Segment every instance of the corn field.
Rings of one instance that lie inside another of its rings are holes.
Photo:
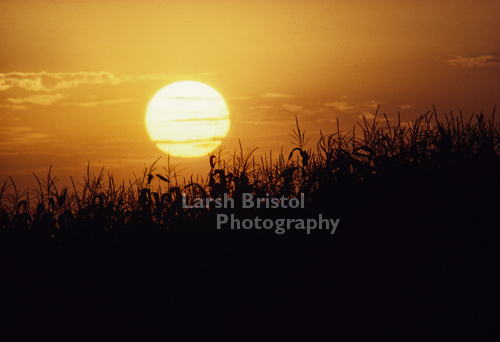
[[[307,148],[308,141],[298,122],[292,134],[294,147],[288,157],[282,152],[276,157],[271,153],[256,160],[253,149],[244,150],[240,143],[239,151],[224,153],[222,148],[208,158],[209,171],[207,177],[178,180],[178,165],[169,165],[160,171],[156,167],[157,160],[132,182],[117,184],[109,172],[106,176],[103,169],[98,175],[87,173],[81,184],[72,180],[73,188],[57,188],[57,179],[49,171],[46,177],[37,179],[40,188],[20,191],[12,179],[0,187],[0,229],[6,234],[19,234],[28,239],[43,239],[60,242],[65,238],[78,236],[82,238],[114,237],[125,231],[148,225],[161,229],[179,229],[180,222],[195,221],[209,215],[211,208],[185,209],[182,202],[183,193],[188,203],[195,198],[218,198],[226,194],[238,201],[242,193],[251,193],[257,197],[297,197],[304,192],[309,207],[321,207],[353,201],[361,196],[383,196],[383,191],[395,187],[408,186],[404,192],[420,190],[414,186],[425,180],[429,198],[434,191],[439,196],[439,185],[454,180],[457,188],[465,189],[480,178],[490,180],[492,186],[498,187],[498,173],[500,169],[500,126],[494,123],[494,112],[491,119],[486,119],[481,113],[464,120],[462,113],[457,117],[450,114],[439,120],[436,111],[429,112],[406,124],[399,121],[393,126],[384,113],[384,119],[363,120],[359,125],[362,134],[356,135],[355,131],[344,133],[338,128],[334,134],[322,134],[315,148]],[[361,199],[358,205],[370,205]],[[156,188],[152,184],[156,178],[159,182]]]
[[[313,147],[296,119],[291,152],[255,156],[256,149],[242,147],[230,153],[221,148],[206,159],[207,176],[182,178],[179,164],[159,168],[157,160],[133,181],[118,183],[102,170],[97,174],[86,173],[82,181],[72,180],[72,186],[59,188],[50,170],[45,177],[37,177],[37,189],[19,190],[11,178],[0,187],[0,293],[4,294],[0,337],[11,338],[261,339],[414,340],[498,340],[498,309],[500,218],[500,125],[481,114],[438,116],[434,109],[411,122],[391,124],[387,116],[365,119],[350,132],[323,133]],[[215,229],[216,216],[221,213],[244,219],[324,217],[341,220],[334,235],[290,230],[279,236],[271,231]],[[241,208],[241,195],[250,193],[259,198],[304,198],[305,208]],[[185,208],[197,199],[216,199],[225,195],[234,200],[234,208],[217,208],[212,204]]]

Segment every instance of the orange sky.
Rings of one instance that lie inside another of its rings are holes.
[[[2,184],[10,174],[21,188],[34,185],[33,171],[42,177],[52,164],[54,173],[63,183],[83,177],[88,161],[97,169],[102,167],[122,178],[130,178],[163,154],[149,139],[144,122],[148,102],[159,89],[175,81],[194,80],[210,84],[226,99],[231,115],[231,129],[222,144],[232,151],[240,138],[244,148],[258,147],[260,152],[278,152],[282,145],[286,154],[292,149],[289,135],[295,126],[295,114],[311,138],[308,147],[314,148],[319,131],[334,133],[337,117],[345,131],[349,131],[362,114],[373,115],[378,104],[390,118],[396,118],[399,110],[403,120],[408,121],[436,106],[439,114],[462,111],[468,115],[481,111],[490,116],[495,104],[500,105],[500,8],[499,1],[142,1],[2,1],[0,5],[0,177]],[[208,158],[190,159],[174,158],[173,163],[187,167],[183,175],[209,172]],[[165,156],[159,166],[167,166]]]

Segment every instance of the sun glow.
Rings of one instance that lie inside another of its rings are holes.
[[[188,157],[201,157],[217,148],[221,143],[220,139],[227,135],[230,123],[229,110],[223,98],[215,89],[203,83],[194,81],[181,81],[170,84],[158,91],[150,101],[147,109],[145,121],[147,130],[151,139],[159,149],[173,156]]]

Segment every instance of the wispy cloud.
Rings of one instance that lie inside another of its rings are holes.
[[[35,95],[24,98],[7,98],[7,101],[18,105],[20,104],[27,103],[31,103],[39,105],[51,105],[60,100],[65,98],[67,97],[59,93],[56,94],[45,94]]]
[[[55,73],[43,72],[33,73],[13,72],[0,74],[0,91],[5,91],[11,88],[16,87],[24,90],[33,91],[43,91],[48,92],[63,89],[75,88],[82,84],[109,84],[113,85],[121,83],[127,80],[129,77],[118,78],[111,73],[102,71],[103,72],[86,72],[64,73]]]
[[[112,104],[117,104],[124,103],[140,101],[138,99],[120,98],[116,99],[98,101],[81,102],[77,103],[64,103],[64,105],[77,105],[83,107],[93,107],[101,105]]]
[[[365,111],[357,115],[357,119],[362,120],[363,118],[363,117],[368,120],[373,120],[375,118],[375,114],[367,111]]]
[[[379,101],[373,100],[372,100],[364,102],[351,104],[347,102],[339,102],[341,101],[331,102],[325,103],[324,106],[328,107],[332,107],[338,110],[346,112],[347,111],[357,111],[369,109],[376,109],[380,103]]]
[[[285,103],[285,104],[282,105],[282,108],[289,111],[295,112],[301,109],[302,107],[302,106],[290,104]]]
[[[412,107],[412,106],[411,104],[408,104],[404,105],[399,105],[398,107],[402,109],[408,109]]]
[[[28,91],[37,91],[50,92],[65,89],[75,88],[84,84],[100,84],[115,85],[134,80],[157,81],[172,81],[179,78],[189,78],[189,75],[176,75],[160,73],[156,73],[139,75],[134,76],[128,75],[117,76],[109,72],[102,71],[100,72],[83,72],[61,73],[52,73],[43,71],[41,72],[20,72],[0,73],[0,92],[16,88]],[[198,74],[207,77],[215,75],[212,71]]]
[[[272,92],[270,93],[262,94],[261,97],[264,98],[290,98],[294,96],[289,94],[285,94],[273,93]]]
[[[25,110],[28,108],[24,105],[18,105],[12,104],[14,105],[8,104],[4,105],[0,105],[1,108],[11,108],[17,110]]]
[[[52,73],[41,71],[43,72],[20,72],[0,73],[0,91],[6,91],[12,88],[17,88],[29,91],[42,91],[49,92],[64,89],[75,88],[84,84],[103,84],[114,85],[133,80],[158,81],[172,81],[179,78],[189,78],[189,75],[178,75],[159,73],[155,73],[132,76],[128,75],[117,76],[109,72],[102,71],[100,72],[84,72],[62,73]],[[212,76],[216,73],[210,72],[197,74],[200,76]]]
[[[62,94],[59,93],[55,94],[38,94],[23,98],[7,98],[7,101],[13,103],[13,104],[0,105],[0,107],[16,109],[20,110],[24,110],[28,108],[23,104],[28,103],[37,105],[41,105],[45,106],[52,105],[58,102],[63,99],[67,99],[69,97]],[[133,102],[139,101],[138,99],[130,98],[118,98],[116,99],[94,101],[70,102],[62,102],[61,104],[67,106],[95,107],[100,105],[113,104],[117,104]]]
[[[34,132],[33,129],[34,128],[22,126],[13,126],[11,127],[4,127],[0,128],[0,145],[13,145],[38,143],[43,141],[45,142],[50,136],[44,133]]]
[[[249,100],[254,98],[250,96],[236,96],[234,97],[227,97],[227,100]]]
[[[490,55],[475,57],[463,57],[458,55],[454,55],[453,58],[446,60],[447,63],[453,66],[464,68],[483,67],[489,67],[497,65],[500,65],[500,58]]]
[[[342,112],[343,116],[349,116],[358,119],[362,119],[364,115],[368,119],[373,118],[375,110],[381,102],[374,100],[362,102],[356,103],[351,103],[344,101],[337,101],[325,103],[324,106],[333,108],[337,111]]]
[[[325,103],[324,107],[325,106],[328,107],[332,107],[337,109],[341,111],[345,111],[354,108],[354,106],[350,106],[347,102],[328,102],[330,103]]]

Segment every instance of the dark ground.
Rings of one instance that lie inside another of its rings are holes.
[[[316,218],[317,214],[341,220],[334,236],[325,231],[291,231],[279,236],[272,231],[216,229],[214,217],[181,227],[158,232],[145,226],[126,238],[115,241],[73,241],[58,249],[36,241],[3,240],[1,259],[2,326],[0,334],[2,338],[169,339],[396,340],[498,340],[500,336],[500,306],[498,290],[500,286],[499,245],[498,185],[478,183],[457,186],[452,182],[407,182],[403,178],[392,187],[380,182],[369,189],[354,189],[328,197],[324,195],[303,211],[272,213],[279,218],[293,217]]]

